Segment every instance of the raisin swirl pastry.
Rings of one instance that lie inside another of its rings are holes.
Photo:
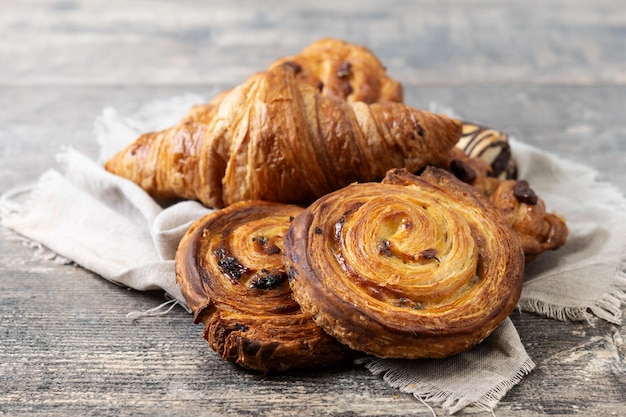
[[[351,357],[354,353],[331,337],[315,324],[308,312],[302,311],[292,298],[282,257],[283,240],[292,218],[304,209],[297,206],[257,201],[250,201],[235,204],[202,217],[194,223],[181,241],[176,256],[176,269],[177,281],[193,313],[195,323],[204,323],[205,328],[203,336],[220,356],[245,368],[262,371],[335,365]]]
[[[294,297],[304,311],[308,311],[319,325],[340,341],[354,349],[383,358],[441,358],[469,349],[487,337],[511,312],[519,299],[523,279],[524,255],[518,238],[504,222],[500,214],[481,194],[442,169],[429,167],[419,177],[402,170],[391,170],[383,182],[354,184],[322,197],[294,219],[285,239],[284,251]]]
[[[483,159],[478,157],[470,158],[461,149],[454,148],[449,152],[448,159],[440,166],[448,170],[461,180],[477,189],[493,203],[503,216],[506,222],[520,237],[527,261],[531,261],[545,251],[558,249],[566,243],[569,233],[566,221],[561,215],[547,210],[544,200],[535,193],[526,180],[522,180],[495,178],[491,174],[491,166]]]

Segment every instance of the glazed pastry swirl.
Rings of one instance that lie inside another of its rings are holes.
[[[313,321],[309,314],[302,311],[292,298],[282,257],[283,240],[292,218],[302,211],[301,207],[256,201],[233,204],[225,209],[214,212],[196,221],[181,242],[176,258],[177,280],[194,315],[194,321],[205,323],[204,337],[215,351],[225,359],[250,369],[266,371],[305,367],[334,365],[352,356],[352,352],[322,331]]]
[[[429,167],[419,178],[400,169],[391,171],[383,182],[355,184],[321,198],[296,217],[285,239],[285,256],[289,265],[290,283],[296,300],[327,332],[354,349],[385,358],[443,357],[466,350],[484,339],[513,309],[519,298],[523,276],[524,256],[519,240],[492,205],[476,191],[442,170]]]

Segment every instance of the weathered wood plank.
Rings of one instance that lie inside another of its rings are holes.
[[[377,53],[395,76],[413,85],[508,83],[553,83],[562,84],[625,83],[626,49],[626,9],[614,1],[572,2],[567,0],[498,2],[479,0],[438,2],[393,0],[382,3],[371,0],[337,2],[329,1],[303,2],[266,1],[262,4],[248,0],[187,1],[183,3],[164,0],[131,2],[121,0],[57,1],[4,2],[0,19],[0,61],[7,63],[0,73],[0,84],[61,84],[134,85],[239,83],[254,70],[261,69],[279,56],[292,54],[319,37],[331,36],[365,44]]]
[[[2,320],[3,348],[0,357],[3,365],[0,389],[0,410],[9,415],[127,414],[132,408],[134,415],[147,415],[163,409],[174,415],[208,412],[217,415],[340,415],[406,415],[424,409],[413,399],[391,389],[362,369],[351,368],[314,372],[293,372],[283,375],[262,375],[243,371],[218,359],[200,338],[200,327],[191,324],[189,315],[180,308],[163,317],[132,322],[124,317],[128,311],[150,308],[161,300],[158,295],[132,292],[112,285],[78,268],[32,262],[30,271],[24,272],[24,264],[13,270],[9,262],[2,273],[14,279],[2,281]],[[594,326],[557,322],[515,312],[513,318],[528,349],[537,362],[537,370],[510,392],[498,409],[498,415],[573,414],[587,410],[592,415],[607,415],[620,409],[624,397],[623,358],[616,351],[620,348],[614,338],[619,329],[599,322]],[[12,250],[13,255],[27,260],[29,249]],[[12,249],[5,240],[1,249]]]

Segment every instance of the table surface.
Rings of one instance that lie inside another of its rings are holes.
[[[404,83],[407,103],[422,108],[435,101],[451,107],[468,119],[507,131],[525,142],[597,169],[599,177],[626,192],[626,116],[626,9],[623,2],[611,0],[582,2],[533,0],[501,2],[483,0],[343,1],[318,0],[314,2],[223,0],[210,1],[32,0],[0,4],[0,192],[35,181],[46,170],[56,167],[55,153],[69,145],[96,159],[98,151],[93,122],[109,105],[128,115],[151,101],[186,93],[206,94],[235,85],[280,56],[292,54],[320,37],[331,36],[366,45],[380,57],[391,75]],[[249,373],[218,359],[201,338],[201,330],[180,307],[161,317],[130,321],[125,314],[149,309],[163,302],[163,295],[122,289],[79,267],[34,259],[34,251],[4,231],[0,236],[0,415],[20,416],[115,415],[230,415],[279,416],[298,415],[381,416],[432,415],[414,397],[398,392],[360,367],[270,375]],[[593,319],[588,323],[560,322],[517,311],[511,316],[537,368],[506,395],[494,412],[499,416],[580,415],[589,416],[626,415],[626,327]],[[470,407],[457,415],[492,415]]]

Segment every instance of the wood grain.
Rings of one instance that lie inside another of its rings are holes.
[[[331,36],[365,44],[379,55],[394,75],[410,85],[519,83],[562,84],[626,83],[624,70],[626,38],[623,34],[626,9],[612,0],[573,3],[568,0],[495,2],[482,0],[420,1],[390,0],[382,4],[374,0],[334,2],[326,0],[301,3],[267,0],[260,6],[253,0],[186,1],[182,4],[166,0],[147,1],[101,0],[90,1],[32,0],[3,4],[0,31],[2,61],[12,63],[2,69],[0,83],[16,85],[48,84],[59,85],[76,84],[136,85],[240,83],[253,70],[264,67],[279,56],[292,54],[319,37]]]
[[[98,155],[93,123],[107,105],[129,115],[150,101],[190,92],[210,97],[214,91],[234,85],[279,56],[293,53],[320,36],[333,36],[368,45],[406,86],[406,102],[424,108],[435,102],[448,105],[466,118],[508,131],[519,139],[569,159],[597,168],[600,177],[626,193],[626,120],[623,114],[626,91],[626,8],[616,1],[572,2],[566,0],[493,2],[484,0],[420,1],[299,2],[226,0],[211,1],[31,0],[2,3],[0,12],[0,194],[17,184],[30,184],[47,169],[56,168],[55,153],[69,145],[96,159]],[[279,416],[303,415],[360,416],[432,415],[417,399],[391,388],[361,367],[271,375],[250,373],[223,362],[206,345],[189,315],[178,307],[166,316],[130,321],[127,312],[148,310],[164,301],[160,293],[137,293],[111,284],[77,266],[37,260],[35,251],[0,229],[0,416],[126,415]],[[560,322],[517,311],[511,316],[537,368],[506,395],[494,412],[499,416],[579,415],[584,416],[626,415],[626,327],[593,319],[588,323]],[[492,415],[477,409],[466,409],[457,415]]]

